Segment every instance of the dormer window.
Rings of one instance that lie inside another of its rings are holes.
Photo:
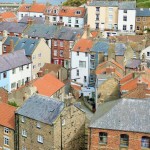
[[[81,12],[82,11],[78,10],[77,9],[76,14],[81,14]]]
[[[57,12],[56,8],[54,11],[53,9],[53,13],[56,14]]]

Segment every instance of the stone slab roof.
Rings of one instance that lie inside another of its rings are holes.
[[[136,16],[139,17],[150,17],[150,9],[148,8],[137,8],[136,11]]]
[[[31,119],[32,119],[45,123],[52,125],[56,119],[60,114],[62,111],[64,107],[64,103],[53,98],[47,97],[36,94],[32,96],[24,103],[24,104],[21,108],[16,111],[17,114],[27,117]]]
[[[150,133],[150,108],[150,99],[120,99],[118,100],[117,100],[105,103],[99,106],[95,114],[92,119],[89,127],[93,128],[97,128],[115,130],[128,131],[135,132]]]

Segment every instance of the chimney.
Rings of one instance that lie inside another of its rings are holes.
[[[22,0],[21,4],[25,4],[25,0]]]
[[[32,25],[34,22],[35,21],[31,18],[29,18],[28,21],[28,25]]]
[[[33,0],[33,4],[36,4],[36,0]]]
[[[0,14],[0,22],[4,21],[3,20],[2,16]]]
[[[109,45],[108,52],[108,60],[114,59],[115,61],[115,44],[114,43],[110,43]]]
[[[85,25],[84,28],[84,30],[86,38],[89,38],[90,36],[90,26],[89,25]]]
[[[14,50],[14,43],[13,39],[10,39],[10,51],[13,52]]]
[[[47,14],[45,17],[45,23],[48,24],[49,24],[49,16]]]
[[[80,41],[79,40],[81,37],[80,33],[79,35],[78,33],[76,36],[76,41]]]

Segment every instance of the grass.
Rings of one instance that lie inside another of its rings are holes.
[[[150,8],[150,0],[137,0],[137,7],[144,8]]]

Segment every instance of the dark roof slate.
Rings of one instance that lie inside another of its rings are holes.
[[[52,125],[57,118],[60,114],[62,111],[64,107],[64,103],[61,101],[57,100],[53,98],[47,97],[36,94],[32,96],[24,103],[24,104],[21,108],[16,111],[17,114],[33,119],[38,121]]]
[[[141,61],[142,60],[133,58],[128,60],[127,61],[125,67],[128,68],[134,69],[138,68],[141,63]]]
[[[95,114],[92,119],[89,127],[93,128],[97,128],[115,130],[128,131],[135,132],[150,133],[150,117],[147,116],[150,116],[150,100],[148,99],[120,99],[114,101],[103,103],[105,104],[99,105],[99,106]]]
[[[18,22],[21,23],[26,23],[27,24],[29,19],[32,19],[35,24],[44,24],[44,18],[40,17],[33,17],[25,16]]]
[[[95,0],[97,1],[93,1],[88,5],[91,6],[97,6],[110,7],[118,7],[118,1],[101,1]]]
[[[18,37],[12,36],[11,38],[9,35],[3,44],[4,45],[10,45],[10,40],[12,39],[14,43],[15,46],[16,44],[19,39]]]
[[[136,16],[139,17],[149,17],[150,15],[150,9],[148,8],[137,8],[136,11]]]
[[[31,62],[25,55],[25,51],[23,50],[18,50],[20,51],[13,52],[6,54],[0,56],[0,72],[2,72],[10,70],[18,67],[23,65],[30,64]]]
[[[37,46],[40,40],[38,39],[27,38],[23,38],[19,40],[16,45],[14,49],[14,51],[20,50],[21,49],[25,49],[25,54],[28,56],[32,55],[33,52]]]
[[[136,1],[121,1],[123,2],[119,2],[119,9],[124,10],[135,10],[136,8]]]

